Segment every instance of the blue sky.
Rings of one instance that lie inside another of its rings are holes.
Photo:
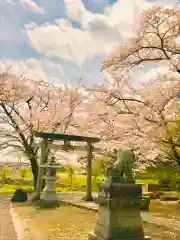
[[[120,43],[132,36],[132,28],[139,23],[140,15],[143,10],[155,4],[171,5],[176,4],[177,0],[94,0],[0,0],[0,28],[1,32],[0,39],[0,71],[12,65],[12,71],[18,74],[23,74],[28,77],[38,78],[58,84],[65,82],[75,82],[81,77],[84,83],[89,84],[98,83],[102,81],[104,75],[100,72],[101,60]],[[141,73],[137,73],[138,78]]]

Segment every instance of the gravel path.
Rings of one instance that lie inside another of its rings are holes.
[[[180,234],[180,221],[178,220],[173,219],[169,219],[165,217],[159,216],[157,214],[153,214],[149,212],[144,212],[142,211],[141,213],[142,221],[146,223],[150,223],[162,228],[171,230],[179,234]],[[93,202],[86,202],[82,200],[82,197],[85,196],[85,193],[77,192],[79,193],[67,192],[63,192],[59,194],[60,200],[65,203],[67,203],[73,206],[75,206],[86,209],[92,210],[95,212],[99,211],[98,210],[98,204],[97,204]],[[97,197],[97,193],[93,194],[93,197]]]
[[[0,240],[18,240],[17,237],[12,220],[10,213],[9,214],[10,201],[7,197],[3,196],[0,196]]]

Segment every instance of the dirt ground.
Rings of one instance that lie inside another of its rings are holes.
[[[34,240],[82,240],[86,239],[88,233],[94,229],[96,221],[96,213],[89,211],[70,206],[65,205],[61,205],[58,209],[54,210],[39,210],[34,207],[28,205],[14,204],[13,206],[20,217],[25,218],[28,226],[29,232],[33,237]],[[174,233],[172,233],[160,227],[158,227],[148,223],[149,224],[144,224],[144,230],[146,234],[145,235],[151,236],[153,240],[179,240],[180,238]]]

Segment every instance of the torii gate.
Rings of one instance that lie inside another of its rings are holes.
[[[41,149],[40,165],[42,165],[46,162],[47,158],[47,153],[49,148],[63,149],[67,145],[65,144],[72,141],[81,142],[86,142],[88,146],[84,147],[78,146],[73,146],[73,149],[78,150],[84,151],[86,148],[87,152],[87,163],[86,168],[87,176],[86,195],[84,199],[87,201],[91,201],[92,199],[92,155],[93,151],[98,151],[101,149],[95,148],[94,148],[93,144],[100,141],[100,139],[91,137],[73,135],[69,135],[53,133],[43,132],[34,132],[34,136],[43,139],[40,145]],[[44,169],[40,167],[39,168],[38,177],[36,189],[36,194],[37,200],[40,196],[41,190],[42,190],[43,182]],[[64,141],[64,145],[58,146],[60,145],[50,144],[48,146],[48,141],[49,139],[53,140],[57,140]],[[37,143],[34,147],[39,147]],[[71,150],[71,149],[72,148],[68,149]]]

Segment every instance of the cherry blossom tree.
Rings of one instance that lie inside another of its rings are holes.
[[[73,133],[77,134],[81,128],[79,124],[79,113],[82,112],[82,105],[84,97],[81,93],[80,85],[73,87],[65,85],[60,87],[57,87],[51,84],[41,81],[36,81],[15,76],[6,72],[0,74],[0,127],[0,137],[1,135],[0,146],[1,150],[6,149],[7,151],[11,150],[20,152],[29,159],[33,175],[34,185],[36,186],[38,170],[38,163],[37,159],[38,155],[38,148],[34,148],[34,144],[36,143],[33,132],[36,131],[47,131],[65,133]]]
[[[141,67],[145,64],[152,63],[161,63],[166,64],[174,71],[180,72],[180,60],[179,56],[180,48],[180,11],[175,9],[171,9],[165,8],[161,6],[155,6],[148,10],[144,11],[141,19],[141,23],[140,27],[137,32],[136,37],[125,43],[119,46],[119,48],[113,53],[108,56],[103,62],[102,66],[102,70],[106,70],[112,74],[112,72],[117,70],[124,69],[128,70],[137,67]]]
[[[179,139],[169,134],[173,123],[179,124],[176,118],[179,111],[178,102],[179,104],[180,82],[180,60],[179,56],[180,48],[180,10],[170,9],[156,6],[143,13],[140,27],[137,32],[136,37],[123,44],[105,59],[102,64],[102,70],[104,70],[110,75],[101,86],[97,86],[93,89],[96,107],[92,113],[92,122],[97,123],[102,127],[97,127],[101,135],[106,137],[106,148],[118,146],[120,147],[129,146],[133,147],[140,156],[142,160],[155,158],[159,155],[163,155],[163,157],[169,157],[169,148],[172,152],[171,159],[175,159],[180,168],[180,157],[178,150],[180,146]],[[134,68],[139,68],[152,63],[155,64],[161,64],[165,70],[163,74],[158,74],[146,84],[134,84],[132,77]],[[147,166],[148,161],[144,162]],[[99,98],[99,103],[96,102]]]
[[[104,138],[105,142],[99,144],[103,144],[106,151],[111,151],[116,147],[131,147],[135,149],[137,154],[141,156],[140,160],[147,164],[147,158],[154,159],[160,154],[167,159],[169,148],[173,154],[173,157],[179,165],[179,155],[177,150],[180,146],[179,143],[179,139],[175,136],[169,134],[172,130],[172,124],[178,123],[177,119],[178,109],[178,102],[177,93],[180,88],[179,80],[177,80],[175,76],[170,76],[164,75],[151,81],[143,87],[134,87],[129,81],[127,85],[127,77],[123,80],[122,78],[118,80],[114,78],[114,82],[110,81],[105,81],[104,84],[95,89],[93,89],[96,101],[96,107],[91,109],[91,125],[96,125],[97,132],[101,138]],[[95,132],[95,127],[93,129]]]

